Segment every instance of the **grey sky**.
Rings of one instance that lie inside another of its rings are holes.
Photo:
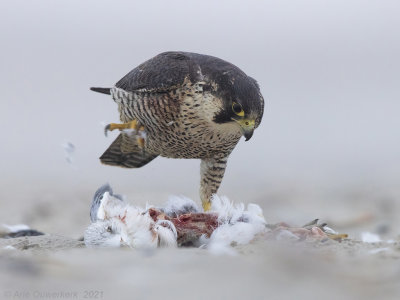
[[[183,50],[213,55],[232,62],[258,81],[267,103],[263,122],[249,142],[241,141],[231,156],[221,192],[228,195],[249,189],[290,182],[303,182],[315,184],[372,182],[376,184],[396,183],[399,177],[400,130],[400,22],[398,1],[138,1],[2,1],[0,13],[1,55],[0,82],[1,86],[0,123],[2,130],[0,154],[2,175],[1,184],[6,186],[9,182],[56,181],[93,186],[93,191],[104,182],[128,185],[127,189],[162,189],[169,193],[187,193],[197,196],[199,173],[199,161],[175,160],[160,158],[140,170],[125,170],[100,165],[98,158],[117,135],[104,138],[101,123],[118,121],[117,106],[109,97],[90,92],[89,86],[110,86],[140,63],[165,50]],[[66,162],[61,144],[65,141],[71,141],[76,147],[73,167]]]

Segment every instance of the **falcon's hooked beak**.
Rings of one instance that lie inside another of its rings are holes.
[[[240,120],[234,119],[239,125],[242,132],[242,134],[245,138],[245,141],[247,141],[252,137],[255,127],[255,120],[245,119],[238,119]]]

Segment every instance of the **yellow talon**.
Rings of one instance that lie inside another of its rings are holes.
[[[145,139],[141,134],[140,132],[145,132],[144,126],[139,126],[141,127],[136,128],[138,134],[136,140],[137,138],[137,143],[140,149],[141,148],[142,150],[144,155],[145,151]]]
[[[120,130],[120,131],[128,129],[134,130],[135,136],[136,134],[136,140],[138,145],[142,150],[144,155],[145,153],[145,130],[144,126],[140,126],[138,121],[136,120],[132,120],[132,121],[125,123],[120,124],[118,123],[111,123],[106,126],[104,131],[106,136],[108,131],[112,131],[116,129]]]
[[[107,137],[107,132],[110,131],[117,129],[121,131],[125,129],[133,129],[137,131],[139,128],[138,122],[136,120],[132,120],[132,121],[125,123],[120,124],[116,123],[112,123],[108,124],[105,128],[105,134]],[[143,127],[144,130],[144,128],[142,125],[141,128]]]
[[[211,208],[211,202],[209,201],[205,202],[203,202],[202,205],[205,212],[210,210]]]
[[[144,138],[140,137],[137,137],[137,141],[139,148],[141,148],[144,152],[145,146],[145,142]]]

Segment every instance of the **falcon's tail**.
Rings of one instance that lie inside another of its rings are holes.
[[[95,92],[106,94],[110,95],[111,93],[111,88],[104,88],[96,87],[92,87],[89,89]]]
[[[100,159],[103,164],[117,166],[127,168],[139,168],[145,165],[151,161],[159,155],[157,154],[149,153],[142,150],[137,143],[136,138],[126,133],[121,133],[117,138],[104,153],[100,158]]]

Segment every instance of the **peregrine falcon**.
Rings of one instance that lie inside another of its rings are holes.
[[[263,116],[264,102],[258,83],[233,64],[212,56],[185,52],[166,52],[153,57],[132,70],[111,88],[91,88],[93,91],[111,95],[118,107],[122,124],[112,123],[106,126],[106,131],[118,129],[122,132],[100,158],[103,164],[131,168],[140,168],[159,156],[174,158],[201,159],[200,171],[201,175],[200,196],[205,211],[210,208],[212,195],[216,193],[224,175],[229,156],[243,134],[246,141],[252,137],[254,129],[258,127]]]

